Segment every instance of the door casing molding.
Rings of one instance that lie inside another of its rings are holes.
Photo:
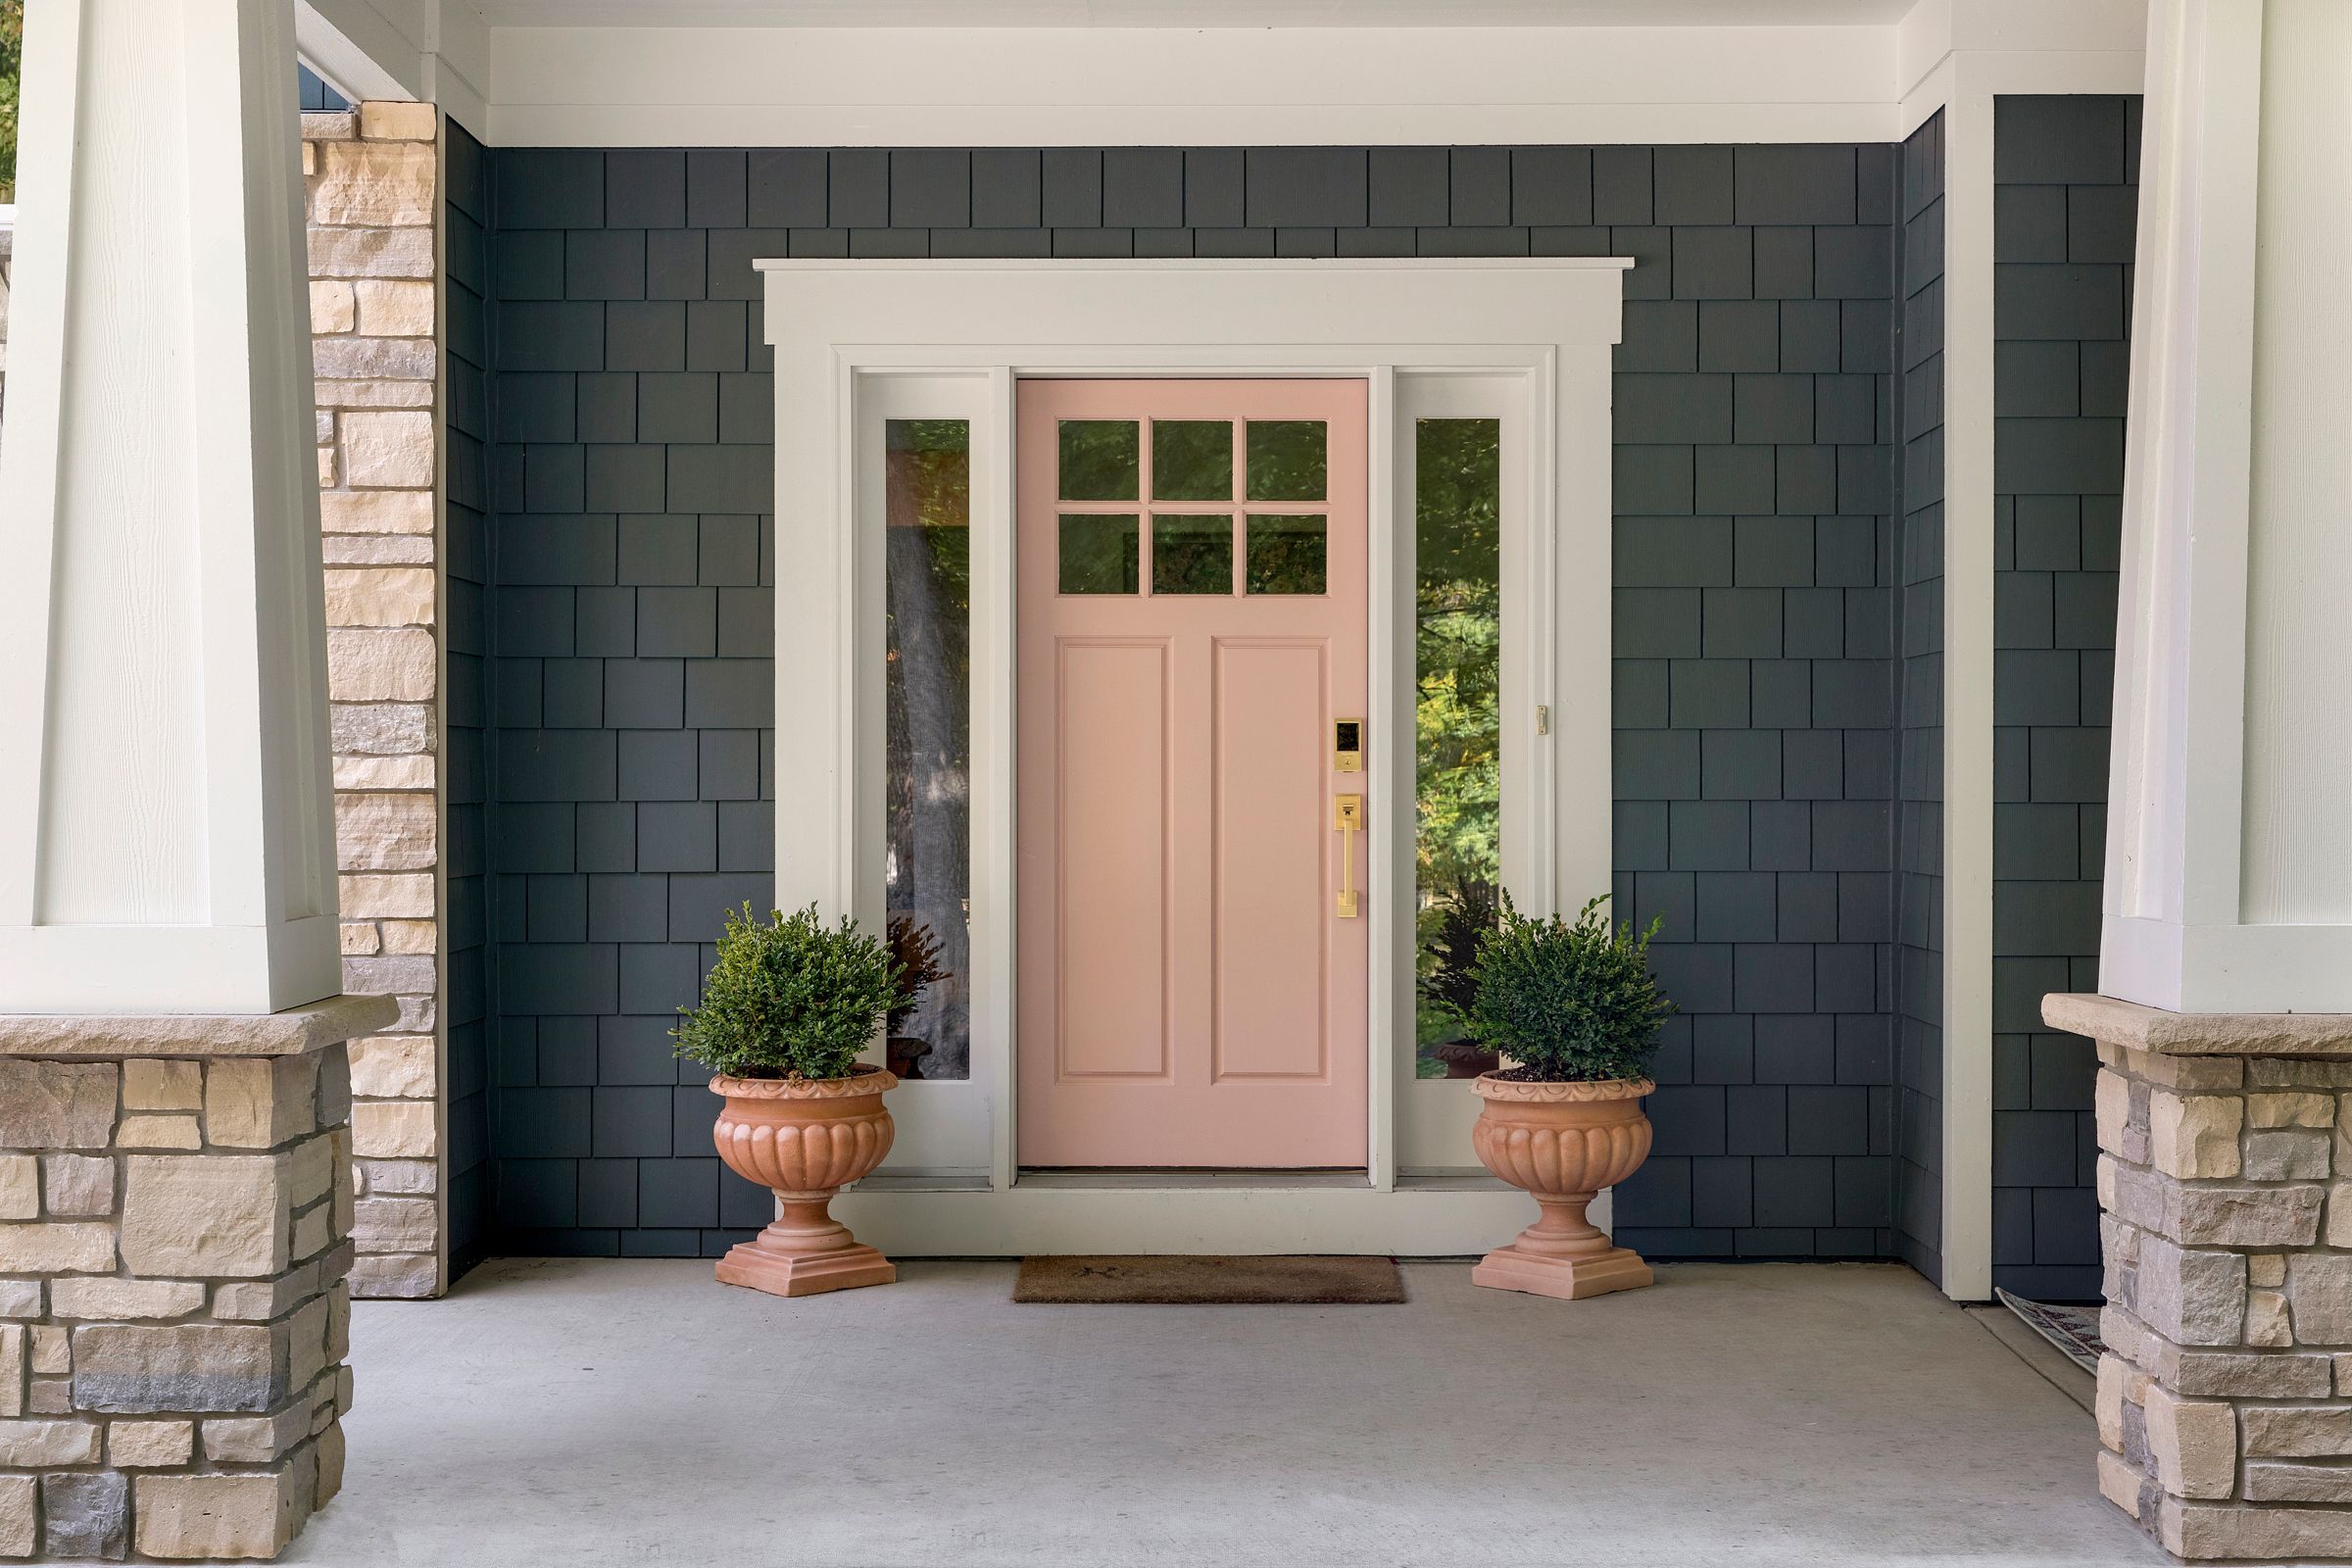
[[[1461,1086],[1413,1080],[1412,977],[1413,725],[1412,421],[1422,416],[1494,416],[1503,420],[1503,832],[1505,884],[1522,906],[1546,910],[1608,889],[1611,866],[1610,684],[1611,351],[1620,334],[1622,258],[1072,262],[762,262],[766,341],[775,349],[776,621],[776,904],[849,913],[877,928],[882,912],[883,504],[880,452],[888,418],[966,418],[971,426],[972,888],[971,1077],[906,1085],[891,1097],[901,1133],[890,1165],[842,1210],[875,1244],[906,1254],[1072,1250],[1474,1251],[1519,1224],[1525,1200],[1494,1182],[1463,1179],[1476,1102]],[[1021,1182],[1014,1158],[1013,400],[1019,378],[1057,375],[1354,377],[1369,382],[1370,753],[1367,762],[1366,914],[1371,923],[1370,1167],[1360,1189],[1304,1186],[1237,1174],[1217,1187],[1076,1189]]]

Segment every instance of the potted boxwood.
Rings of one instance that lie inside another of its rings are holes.
[[[1589,901],[1574,921],[1520,915],[1505,898],[1496,930],[1482,944],[1472,968],[1473,994],[1463,1017],[1471,1035],[1511,1064],[1480,1075],[1472,1085],[1484,1102],[1472,1132],[1475,1151],[1492,1173],[1536,1197],[1542,1216],[1510,1245],[1489,1253],[1473,1270],[1472,1283],[1571,1299],[1650,1285],[1654,1278],[1646,1262],[1588,1221],[1587,1209],[1599,1191],[1632,1175],[1648,1154],[1653,1133],[1641,1102],[1656,1086],[1646,1077],[1663,1017],[1674,1009],[1649,973],[1645,953],[1661,921],[1637,934],[1630,923],[1614,925],[1600,912],[1605,897]]]
[[[725,1102],[712,1133],[718,1155],[738,1175],[774,1191],[782,1211],[755,1240],[734,1247],[715,1266],[717,1280],[791,1298],[896,1281],[895,1265],[829,1215],[829,1202],[841,1187],[870,1174],[891,1149],[895,1127],[881,1097],[899,1081],[889,1070],[857,1060],[904,998],[901,968],[883,942],[861,932],[849,916],[827,927],[813,908],[757,919],[748,904],[729,916],[699,1002],[672,1032],[677,1054],[713,1070],[709,1088]]]

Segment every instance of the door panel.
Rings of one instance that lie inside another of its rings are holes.
[[[1319,1077],[1327,1066],[1330,986],[1321,910],[1335,883],[1326,875],[1327,760],[1327,645],[1320,641],[1218,640],[1215,646],[1215,1035],[1214,1079],[1277,1076]]]
[[[1366,1156],[1367,919],[1338,913],[1342,852],[1334,797],[1361,793],[1363,775],[1333,772],[1333,720],[1363,713],[1366,677],[1365,384],[1351,381],[1031,381],[1020,384],[1017,411],[1019,799],[1018,1159],[1031,1166],[1361,1166]],[[1363,840],[1357,836],[1348,867],[1363,910]]]
[[[1168,649],[1165,641],[1072,640],[1059,646],[1058,845],[1059,906],[1056,911],[1059,1072],[1066,1078],[1165,1077],[1170,1069],[1165,1009],[1169,964],[1171,822],[1168,813]]]

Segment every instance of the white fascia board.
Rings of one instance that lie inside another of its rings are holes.
[[[1896,26],[1274,28],[1269,29],[571,27],[492,28],[489,138],[496,145],[1290,145],[1888,141],[1895,132]]]
[[[1951,48],[1968,51],[2064,53],[2139,52],[2145,47],[2148,9],[2145,0],[1935,0],[1949,12]]]
[[[466,0],[437,0],[438,20],[434,52],[429,59],[433,102],[472,132],[479,133],[489,124],[490,111],[487,87],[492,68],[492,40],[489,26]]]
[[[490,115],[484,84],[491,69],[491,38],[488,26],[466,0],[296,0],[298,53],[323,77],[352,100],[426,101],[436,104],[471,129],[488,125]]]
[[[398,22],[373,0],[295,0],[297,51],[328,82],[353,100],[415,100],[426,97],[423,46],[411,29],[414,19],[404,15]]]
[[[1963,60],[1973,87],[1984,96],[2036,93],[2135,94],[2141,91],[2146,31],[2144,0],[2089,0],[2053,6],[2042,0],[1919,0],[1896,28],[1896,137],[1906,137],[1957,97]]]

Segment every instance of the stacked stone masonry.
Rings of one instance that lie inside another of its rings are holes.
[[[2102,1041],[2095,1098],[2106,1296],[2097,1398],[2100,1490],[2175,1553],[2190,1559],[2352,1558],[2352,1061],[2174,1054]]]
[[[0,1558],[273,1557],[340,1485],[344,1450],[339,1420],[351,1402],[347,1350],[354,1205],[348,1055],[341,1044],[293,1055],[93,1060],[0,1057]]]
[[[437,115],[429,104],[373,102],[302,117],[311,258],[311,290],[345,991],[395,997],[402,1011],[396,1030],[353,1046],[358,1191],[354,1293],[364,1297],[426,1297],[440,1290],[440,833],[438,472]]]

